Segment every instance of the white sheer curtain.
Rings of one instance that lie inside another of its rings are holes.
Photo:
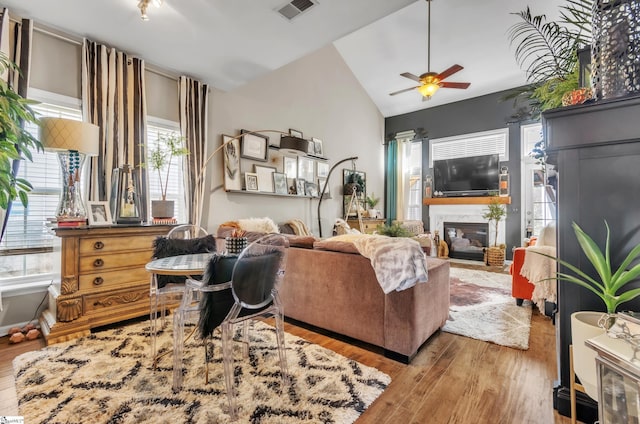
[[[398,151],[397,156],[396,171],[397,175],[396,182],[397,180],[396,191],[397,195],[396,200],[396,220],[407,220],[407,203],[409,200],[411,156],[411,142],[414,138],[415,132],[411,130],[396,134],[397,146]]]

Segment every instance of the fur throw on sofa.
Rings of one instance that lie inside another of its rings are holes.
[[[238,219],[238,224],[240,228],[246,231],[252,232],[271,233],[279,233],[279,228],[271,218],[265,217],[263,218],[254,218]]]

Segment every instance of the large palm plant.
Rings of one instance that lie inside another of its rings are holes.
[[[511,44],[515,46],[515,57],[520,67],[525,71],[527,80],[530,85],[514,92],[511,97],[525,97],[530,100],[533,113],[537,116],[541,111],[560,106],[562,95],[566,92],[578,87],[578,71],[577,50],[591,44],[591,13],[593,0],[566,0],[567,4],[561,7],[561,17],[558,22],[548,21],[546,15],[533,15],[529,7],[522,11],[514,14],[522,19],[510,28],[508,34]]]
[[[43,150],[42,144],[23,127],[24,122],[38,123],[38,121],[30,105],[36,102],[25,99],[15,92],[8,83],[0,78],[0,208],[6,210],[8,206],[14,199],[19,198],[23,205],[28,205],[28,192],[33,188],[27,180],[15,177],[12,168],[14,160],[22,160],[27,159],[32,161],[31,149]],[[16,65],[0,52],[0,75],[6,71],[18,70]]]

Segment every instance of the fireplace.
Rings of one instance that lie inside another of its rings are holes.
[[[453,258],[484,261],[484,248],[487,247],[489,242],[488,237],[489,230],[488,223],[450,222],[443,222],[444,232],[444,239],[449,248],[449,257]]]

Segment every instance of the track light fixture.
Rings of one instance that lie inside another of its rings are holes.
[[[138,3],[138,8],[140,9],[141,15],[141,19],[144,21],[150,20],[147,14],[147,9],[149,5],[149,4],[153,4],[155,7],[159,7],[163,4],[163,0],[140,0]]]

